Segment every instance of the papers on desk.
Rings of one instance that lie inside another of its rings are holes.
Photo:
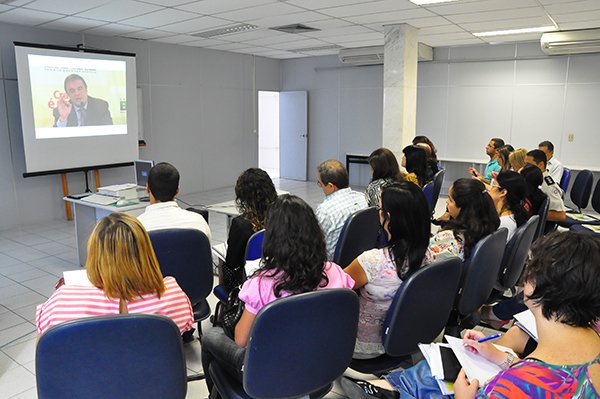
[[[515,324],[517,326],[521,329],[531,337],[537,341],[538,339],[537,329],[534,316],[532,312],[529,309],[514,315],[514,316],[517,321]]]
[[[578,214],[572,213],[574,214],[567,214],[568,217],[577,221],[589,222],[592,221],[597,221],[599,220],[591,216],[583,214]]]
[[[244,266],[245,270],[246,276],[251,276],[254,272],[260,268],[260,266],[261,258],[254,260],[246,260],[246,262]]]
[[[467,350],[463,343],[463,339],[445,335],[445,337],[464,370],[470,382],[475,379],[479,380],[480,387],[501,371],[501,368],[497,365],[487,360],[483,357]],[[509,352],[517,357],[515,353],[510,349],[499,345],[493,344],[502,351]]]
[[[79,270],[65,271],[64,270],[63,275],[64,281],[66,286],[93,286],[93,285],[88,278],[86,269],[77,269]]]
[[[594,232],[599,233],[600,233],[600,226],[598,225],[582,224],[582,226]]]

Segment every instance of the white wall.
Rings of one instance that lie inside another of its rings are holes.
[[[280,61],[219,51],[136,40],[110,38],[23,27],[0,23],[0,230],[15,226],[55,219],[64,218],[64,209],[59,175],[23,179],[24,165],[13,42],[18,41],[68,46],[84,42],[86,46],[116,51],[137,53],[137,81],[142,90],[144,138],[148,145],[140,151],[140,158],[171,162],[180,170],[182,194],[232,185],[242,169],[257,165],[257,153],[256,90],[280,90]],[[102,184],[117,183],[133,179],[133,167],[101,171]],[[84,185],[83,172],[68,174],[70,192],[82,192]]]
[[[447,183],[465,175],[466,168],[475,160],[485,160],[484,147],[492,136],[502,137],[516,147],[535,148],[541,140],[548,139],[554,142],[558,159],[573,167],[585,167],[600,170],[600,162],[596,156],[600,143],[600,111],[600,54],[556,57],[545,57],[539,49],[539,43],[501,45],[467,46],[436,49],[434,62],[419,62],[417,106],[417,133],[428,135],[439,148],[438,156],[444,158],[465,159],[466,163],[448,163]],[[369,153],[381,145],[382,91],[382,66],[348,67],[340,64],[336,56],[329,56],[282,61],[282,90],[309,90],[309,174],[314,180],[314,168],[324,159],[337,158],[343,161],[347,152]],[[364,185],[369,179],[368,167],[352,165],[350,171],[351,183]],[[575,140],[570,144],[565,136],[574,132]]]

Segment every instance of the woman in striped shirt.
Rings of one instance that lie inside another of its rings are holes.
[[[146,313],[163,315],[172,319],[177,325],[182,333],[192,328],[193,318],[190,301],[173,277],[163,277],[148,235],[143,227],[136,218],[124,213],[115,213],[101,219],[94,229],[88,242],[87,275],[92,285],[86,286],[64,285],[58,288],[46,302],[36,308],[36,322],[38,333],[42,334],[49,328],[62,322],[86,317],[111,315],[129,313]]]

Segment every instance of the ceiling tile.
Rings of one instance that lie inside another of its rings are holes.
[[[114,36],[125,35],[132,32],[139,31],[139,28],[135,27],[118,24],[112,23],[107,23],[107,24],[94,28],[85,31],[86,34],[94,34],[104,36]]]
[[[511,19],[517,15],[519,18],[534,17],[546,17],[546,14],[541,7],[531,7],[527,8],[522,8],[515,10],[504,10],[484,12],[452,15],[445,17],[450,21],[457,24],[476,22],[491,21]]]
[[[252,45],[267,46],[272,44],[289,42],[304,39],[307,37],[296,34],[284,33],[275,31],[269,36],[257,39],[249,40],[243,42]]]
[[[374,40],[358,41],[351,43],[347,43],[341,47],[348,48],[364,47],[375,46],[383,46],[384,42],[383,37],[380,39]]]
[[[576,13],[562,14],[556,14],[552,16],[558,24],[565,23],[586,21],[590,21],[594,20],[596,21],[600,21],[600,10],[593,11],[581,12]]]
[[[491,44],[500,43],[514,42],[521,41],[535,41],[539,42],[542,34],[540,33],[528,33],[530,34],[512,35],[504,35],[500,36],[488,37],[480,38]]]
[[[76,17],[69,16],[63,18],[40,25],[40,27],[50,29],[64,30],[69,31],[80,31],[100,26],[105,24],[106,22]]]
[[[264,28],[262,29],[244,32],[233,34],[224,35],[223,38],[225,38],[229,41],[236,42],[242,42],[244,41],[269,37],[271,36],[273,31]]]
[[[112,0],[91,0],[67,2],[68,1],[61,2],[54,0],[36,0],[26,5],[25,8],[38,10],[39,11],[55,12],[70,15],[85,11],[108,3]]]
[[[121,0],[119,1],[114,1],[99,7],[77,14],[77,16],[93,19],[104,20],[104,21],[113,22],[141,15],[162,9],[162,7],[145,3],[141,3],[129,0]]]
[[[470,23],[461,24],[459,25],[468,31],[472,32],[493,31],[497,30],[514,29],[533,27],[552,25],[552,22],[546,17],[541,17],[537,18],[531,18],[519,19],[521,18],[498,21],[493,21]]]
[[[201,47],[205,48],[204,47],[212,45],[226,44],[227,42],[222,40],[214,39],[200,39],[194,41],[182,43],[182,45],[186,46]]]
[[[366,1],[362,0],[288,0],[287,3],[291,4],[308,9],[315,10],[326,8],[356,4],[363,3]],[[376,1],[372,0],[370,1]]]
[[[311,21],[321,20],[324,16],[318,13],[309,11],[302,12],[282,15],[276,15],[268,17],[262,17],[257,19],[247,20],[243,21],[255,25],[263,27],[273,27],[292,24],[299,23],[311,26],[312,27]]]
[[[161,26],[160,29],[163,30],[178,33],[195,33],[227,25],[231,25],[235,24],[230,21],[225,20],[208,16],[204,16],[182,22]]]
[[[586,29],[599,28],[600,24],[598,21],[582,21],[580,22],[564,23],[560,23],[559,25],[562,31],[563,30],[569,30]]]
[[[181,5],[186,4],[192,2],[191,0],[135,0],[142,3],[148,3],[161,6],[168,7],[172,7]]]
[[[423,18],[418,18],[405,22],[410,25],[420,29],[423,28],[439,26],[445,26],[449,23],[445,18],[437,16],[433,17]],[[368,24],[364,26],[382,33],[384,30],[384,25],[391,25],[395,23],[389,22],[391,23],[375,24]]]
[[[148,30],[144,30],[133,32],[123,35],[124,37],[131,38],[146,40],[156,39],[162,37],[172,36],[172,33],[158,30],[146,29]]]
[[[137,26],[145,28],[153,28],[192,19],[197,16],[195,14],[170,8],[168,8],[120,21],[122,23],[134,26]]]
[[[426,6],[427,9],[440,15],[447,15],[469,13],[490,11],[497,10],[515,9],[519,8],[539,6],[536,0],[478,0],[478,1],[443,3],[435,5]]]
[[[367,33],[372,33],[373,30],[362,26],[356,25],[349,26],[337,28],[324,30],[323,31],[309,32],[303,34],[303,35],[313,37],[323,38],[327,37],[344,35],[348,34]]]
[[[464,32],[464,30],[459,27],[459,26],[451,24],[446,25],[427,27],[426,27],[419,29],[419,35],[427,35],[434,34],[451,33]]]
[[[344,44],[351,43],[355,41],[363,41],[380,40],[383,42],[384,38],[383,34],[378,32],[371,33],[367,33],[351,35],[345,35],[330,37],[323,39],[329,42],[337,44]]]
[[[206,48],[210,48],[218,50],[228,51],[246,49],[253,46],[250,46],[244,43],[226,43],[224,44],[218,44],[205,46]]]
[[[197,41],[198,39],[199,38],[187,35],[172,35],[174,36],[169,36],[156,39],[153,40],[155,41],[164,43],[179,44],[180,44],[192,41]]]
[[[347,17],[345,19],[352,22],[360,24],[366,24],[377,23],[381,24],[386,23],[399,23],[408,22],[412,19],[418,18],[433,17],[436,15],[431,12],[421,8],[416,9],[403,10],[371,14]]]
[[[226,12],[234,10],[245,9],[249,7],[256,7],[264,4],[275,3],[278,1],[276,0],[204,0],[200,1],[197,1],[184,5],[176,7],[182,10],[194,12],[206,15],[213,15],[213,14]]]
[[[291,42],[273,44],[266,46],[274,49],[287,50],[291,50],[304,48],[325,46],[330,45],[330,43],[326,43],[320,40],[316,39],[304,39]]]
[[[598,0],[580,0],[576,1],[570,1],[554,4],[549,4],[544,7],[551,15],[555,13],[559,14],[564,13],[572,13],[584,11],[598,10],[599,4]]]
[[[235,21],[244,21],[272,16],[296,13],[303,11],[302,9],[285,3],[271,3],[238,10],[215,14],[218,17]]]
[[[418,7],[411,3],[406,4],[395,0],[381,0],[377,1],[368,1],[358,4],[322,9],[318,11],[324,14],[340,18],[386,12],[391,12],[406,9],[418,9]]]
[[[32,10],[28,10],[21,8],[15,8],[0,14],[0,21],[20,25],[29,25],[27,26],[42,24],[65,16],[63,14],[58,14]]]
[[[349,26],[354,25],[347,21],[341,19],[333,18],[329,18],[310,22],[310,26],[319,29],[324,30],[336,28]]]

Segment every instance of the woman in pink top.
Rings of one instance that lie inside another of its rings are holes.
[[[148,235],[143,227],[136,218],[124,213],[115,213],[101,219],[96,225],[88,242],[87,274],[92,286],[60,286],[47,301],[36,308],[36,325],[40,335],[52,326],[70,320],[87,317],[132,313],[146,313],[163,315],[172,319],[177,325],[182,333],[192,328],[193,322],[192,308],[189,299],[172,277],[163,278]]]
[[[311,207],[299,197],[291,195],[282,195],[273,203],[268,212],[265,224],[266,231],[263,246],[263,256],[260,267],[242,286],[238,297],[245,303],[245,309],[235,329],[235,342],[226,336],[221,328],[206,329],[202,337],[202,359],[203,369],[207,371],[211,362],[215,361],[242,382],[242,370],[245,348],[248,343],[252,324],[256,315],[263,307],[279,298],[326,288],[352,288],[355,282],[336,264],[328,262],[324,236]],[[205,372],[208,387],[211,391],[213,384],[207,372]]]

